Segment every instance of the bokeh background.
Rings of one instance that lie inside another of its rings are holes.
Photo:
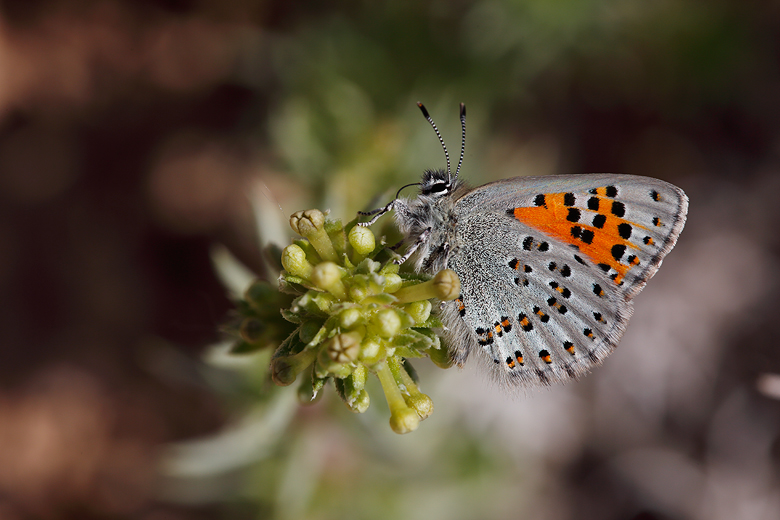
[[[249,0],[3,0],[0,4],[0,519],[196,519],[395,518],[418,519],[780,519],[780,372],[778,274],[780,194],[780,3],[770,0],[434,0],[349,0],[301,2]],[[636,301],[635,317],[618,349],[601,368],[579,383],[508,397],[471,369],[441,371],[423,359],[415,364],[437,411],[412,434],[397,437],[387,426],[387,411],[377,399],[365,415],[352,415],[328,388],[321,402],[306,408],[297,405],[294,388],[270,388],[263,356],[232,359],[217,347],[236,292],[249,276],[266,276],[260,248],[267,242],[287,243],[286,216],[314,206],[349,221],[358,209],[386,202],[399,185],[416,181],[424,168],[444,165],[439,144],[413,103],[425,102],[455,154],[459,145],[458,102],[468,105],[468,144],[463,176],[474,184],[517,175],[617,171],[657,177],[682,186],[691,198],[689,223],[665,265]]]

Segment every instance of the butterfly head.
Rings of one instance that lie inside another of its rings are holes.
[[[429,196],[435,198],[448,195],[452,192],[457,181],[443,168],[438,170],[426,170],[420,183],[420,195]]]
[[[394,200],[384,207],[368,212],[359,212],[360,215],[373,215],[373,218],[366,222],[359,223],[360,226],[370,226],[380,217],[392,209],[394,209],[401,228],[405,232],[419,228],[421,224],[429,220],[425,214],[430,213],[432,202],[445,200],[463,184],[457,179],[463,162],[465,149],[465,105],[460,103],[460,117],[462,132],[462,138],[460,155],[456,170],[452,173],[450,157],[443,139],[435,123],[422,103],[418,103],[419,108],[434,130],[439,140],[445,155],[447,169],[425,170],[421,182],[408,184],[399,189]],[[420,198],[412,201],[399,198],[402,190],[413,185],[420,185]]]

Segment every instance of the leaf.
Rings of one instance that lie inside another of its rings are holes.
[[[292,333],[281,343],[272,356],[272,360],[277,358],[284,357],[296,354],[303,350],[306,346],[299,340],[299,328],[298,328]]]
[[[438,348],[439,342],[438,336],[432,333],[423,333],[422,331],[414,329],[408,329],[403,332],[396,335],[392,340],[391,345],[397,348],[404,348],[415,353],[414,357],[418,357],[422,354],[414,351],[426,350],[430,348]]]
[[[286,309],[281,309],[281,316],[287,321],[296,324],[302,324],[304,320],[299,314],[293,311]]]

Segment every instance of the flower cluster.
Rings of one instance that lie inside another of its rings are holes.
[[[419,390],[414,372],[407,359],[427,356],[444,369],[453,363],[434,330],[442,325],[432,312],[431,299],[452,300],[460,294],[460,281],[452,270],[444,270],[432,277],[410,273],[402,273],[392,259],[394,254],[377,241],[370,229],[356,225],[356,220],[344,226],[340,221],[326,219],[320,210],[308,210],[292,214],[290,225],[302,237],[282,250],[279,291],[262,282],[257,282],[250,287],[239,307],[242,318],[238,329],[242,338],[234,351],[257,349],[286,335],[274,352],[271,362],[271,377],[277,385],[288,386],[302,375],[298,395],[304,403],[313,401],[327,382],[332,380],[339,396],[353,412],[362,413],[369,407],[370,398],[365,385],[371,373],[378,377],[391,413],[390,426],[397,433],[411,432],[434,411],[431,399]],[[274,318],[280,308],[288,325]],[[288,335],[284,327],[294,327]]]

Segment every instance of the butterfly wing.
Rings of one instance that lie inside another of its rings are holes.
[[[578,377],[600,362],[615,348],[632,313],[631,299],[643,288],[674,244],[684,224],[687,211],[687,199],[682,190],[660,180],[625,175],[574,175],[550,177],[510,179],[489,184],[466,193],[455,204],[455,213],[461,215],[457,229],[456,246],[447,264],[459,274],[464,293],[459,299],[444,305],[442,313],[458,363],[464,361],[471,349],[481,352],[499,380],[511,385],[546,384]]]

